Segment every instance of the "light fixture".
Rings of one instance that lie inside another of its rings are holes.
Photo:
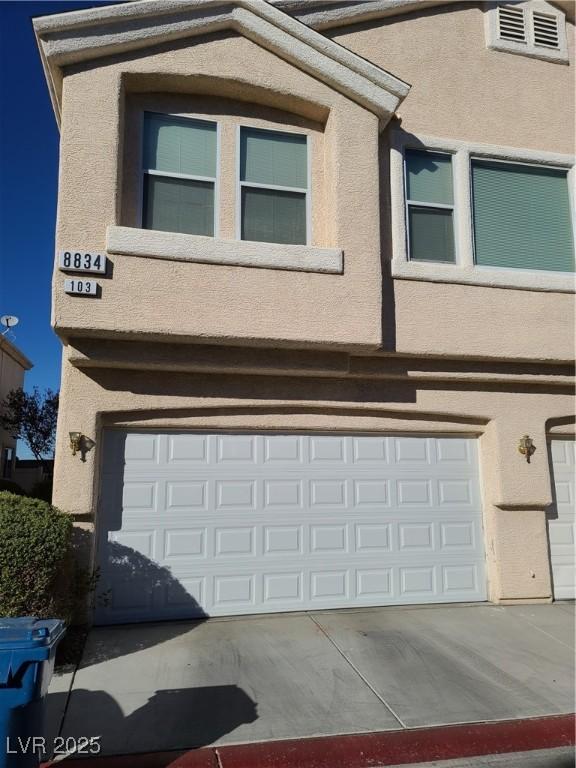
[[[530,464],[530,459],[536,449],[533,443],[533,441],[528,435],[524,435],[520,440],[518,446],[518,451],[526,457],[526,461]]]
[[[82,436],[81,432],[75,431],[70,431],[69,433],[70,443],[70,447],[72,451],[72,455],[75,456],[80,449],[81,445],[81,440]]]

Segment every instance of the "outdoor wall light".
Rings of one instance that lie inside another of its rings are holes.
[[[70,443],[70,447],[72,451],[72,455],[75,456],[80,449],[81,445],[81,439],[82,435],[81,432],[73,431],[69,432]]]
[[[526,457],[526,461],[530,464],[530,459],[536,449],[533,443],[533,441],[528,435],[524,435],[520,440],[518,446],[518,451]]]
[[[77,431],[71,431],[69,434],[71,451],[73,456],[76,456],[77,452],[81,454],[81,459],[84,463],[86,460],[86,453],[90,451],[95,446],[95,442],[90,438]]]

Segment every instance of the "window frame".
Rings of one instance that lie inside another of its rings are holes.
[[[235,236],[237,240],[244,242],[261,242],[266,245],[266,241],[251,241],[242,239],[242,187],[299,193],[305,195],[305,208],[306,220],[305,224],[306,238],[305,244],[285,244],[283,245],[308,246],[312,245],[312,172],[310,136],[306,131],[272,127],[264,127],[240,122],[236,127],[235,154],[236,197],[235,206]],[[306,179],[307,185],[306,189],[285,186],[241,181],[241,134],[243,129],[280,134],[291,134],[304,137],[306,141]],[[282,245],[277,243],[269,243],[269,245]]]
[[[576,248],[576,218],[574,184],[576,180],[576,158],[570,155],[464,142],[459,140],[409,134],[400,129],[391,133],[390,164],[392,243],[391,273],[393,277],[431,281],[562,292],[574,292],[576,287],[576,272],[564,272],[480,265],[476,264],[473,219],[472,174],[472,160],[481,160],[566,171],[570,206],[573,241]],[[406,151],[410,149],[452,154],[454,206],[455,263],[416,261],[410,259],[408,238]]]
[[[139,228],[149,231],[159,231],[157,230],[150,230],[144,226],[144,182],[146,175],[150,175],[160,177],[212,183],[214,192],[214,212],[213,235],[192,235],[196,237],[210,237],[215,238],[219,236],[220,202],[221,151],[221,125],[219,121],[185,113],[164,112],[158,110],[144,109],[141,113],[140,138],[140,157],[139,200],[139,219],[138,224]],[[144,143],[146,116],[148,114],[158,115],[184,121],[188,120],[197,123],[202,123],[216,126],[216,157],[215,161],[216,173],[215,178],[184,174],[176,172],[158,171],[144,167]],[[176,232],[173,234],[190,234]]]
[[[420,147],[405,146],[403,150],[404,182],[406,237],[407,259],[409,262],[433,264],[459,264],[459,244],[456,235],[457,218],[455,184],[455,178],[453,158],[453,152],[436,150]],[[417,207],[452,211],[452,231],[455,261],[428,261],[412,259],[411,254],[410,231],[410,223],[409,210],[411,205]],[[453,204],[447,204],[420,202],[408,198],[408,162],[406,154],[411,151],[426,152],[431,154],[442,155],[447,155],[450,159],[450,168],[452,179]]]

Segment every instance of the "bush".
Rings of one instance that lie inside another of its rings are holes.
[[[0,491],[7,491],[13,494],[21,496],[25,496],[26,492],[22,489],[20,485],[13,481],[6,479],[0,479]]]
[[[24,497],[4,491],[0,495],[0,615],[7,617],[32,615],[44,618],[55,617],[70,622],[77,605],[76,573],[78,569],[72,554],[72,521],[71,517],[42,500]]]
[[[31,497],[43,500],[50,504],[52,501],[52,495],[53,481],[52,477],[47,477],[35,483],[30,492]]]

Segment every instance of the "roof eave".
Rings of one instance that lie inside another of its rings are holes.
[[[8,355],[26,371],[30,370],[33,367],[33,363],[12,343],[5,337],[7,336],[0,335],[0,349]]]
[[[70,65],[128,51],[226,29],[231,29],[253,40],[321,80],[378,115],[383,124],[387,123],[411,87],[406,83],[262,0],[138,0],[130,3],[36,18],[33,23],[57,120],[60,120],[63,68]],[[147,19],[151,20],[148,26],[141,23]]]

